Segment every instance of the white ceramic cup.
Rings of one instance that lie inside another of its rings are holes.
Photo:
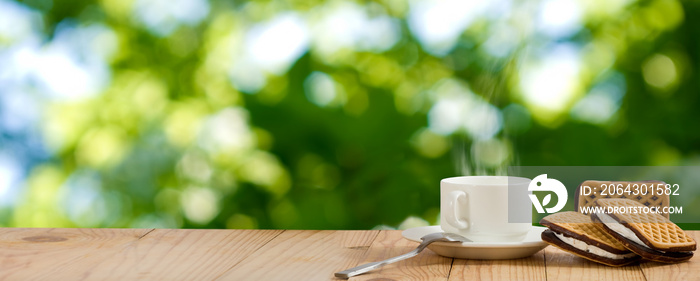
[[[528,186],[531,180],[526,178],[501,176],[465,176],[442,179],[441,184],[441,227],[443,231],[462,235],[476,242],[506,242],[511,241],[516,242],[522,240],[532,227],[532,211],[531,202],[528,196]],[[519,218],[509,220],[509,209],[512,214],[519,214]]]

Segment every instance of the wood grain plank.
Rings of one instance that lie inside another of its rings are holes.
[[[450,275],[448,280],[545,280],[546,276],[545,259],[545,250],[541,250],[534,255],[526,258],[507,260],[477,260],[455,259],[453,263]]]
[[[638,280],[646,280],[639,265],[633,265],[621,267],[612,267],[596,263],[574,255],[549,245],[545,250],[546,266],[547,280],[565,280],[569,281],[580,280]]]
[[[0,279],[5,280],[68,280],[83,279],[85,273],[102,261],[112,256],[128,245],[138,240],[153,229],[68,229],[16,228],[2,228],[0,232]]]
[[[346,268],[355,266],[362,258],[377,235],[378,231],[332,231],[288,230],[278,236],[255,253],[238,264],[221,276],[219,280],[323,280],[334,279],[333,274]]]
[[[654,262],[643,262],[640,266],[648,281],[663,280],[700,280],[700,260],[696,252],[695,256],[686,262],[675,264],[666,264]],[[700,231],[686,231],[696,242],[700,240]]]
[[[417,256],[409,259],[385,266],[377,270],[351,278],[350,280],[375,280],[379,279],[384,280],[447,280],[452,262],[452,258],[448,258],[437,255],[429,249],[426,249]],[[380,261],[412,251],[420,244],[403,238],[400,231],[381,231],[371,246],[365,259],[356,265],[372,262]]]
[[[93,280],[132,280],[136,279],[149,280],[212,280],[225,272],[278,235],[284,230],[216,230],[172,229],[157,229],[138,241],[130,245],[117,254],[105,260],[86,273],[86,277]]]

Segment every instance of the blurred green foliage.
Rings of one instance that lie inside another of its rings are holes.
[[[469,173],[502,173],[509,164],[549,166],[564,165],[700,165],[697,82],[700,59],[698,20],[700,5],[694,1],[659,0],[641,1],[572,1],[578,19],[569,30],[549,30],[536,24],[550,1],[504,1],[505,8],[473,17],[455,37],[434,43],[420,36],[411,11],[421,8],[419,1],[210,1],[202,19],[179,18],[175,12],[163,21],[148,25],[148,18],[159,18],[158,10],[139,17],[140,1],[103,0],[99,1],[32,0],[19,2],[41,16],[37,30],[42,46],[48,46],[61,30],[103,26],[110,31],[89,39],[98,49],[115,48],[103,58],[109,70],[109,81],[94,94],[79,98],[51,98],[32,88],[42,113],[35,125],[47,155],[27,165],[15,198],[0,211],[1,226],[42,227],[292,228],[301,229],[367,229],[383,225],[438,223],[440,178]],[[334,10],[366,13],[366,20],[388,17],[398,33],[380,33],[380,38],[331,48],[337,38],[317,30],[327,24],[322,17]],[[295,32],[294,19],[302,19],[311,37],[288,64],[254,65],[293,49],[295,41],[247,46],[259,38],[255,34],[290,12],[280,34]],[[3,52],[20,43],[19,39],[0,39]],[[692,185],[683,192],[700,199],[700,188]],[[182,0],[161,6],[208,3]],[[382,41],[394,34],[399,37],[385,49]],[[256,57],[265,47],[277,50]],[[4,146],[8,147],[11,133],[5,133]],[[197,7],[183,11],[192,16]]]

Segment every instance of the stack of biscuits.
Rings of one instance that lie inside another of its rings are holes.
[[[568,252],[589,260],[611,266],[621,266],[628,265],[640,260],[647,260],[665,263],[673,263],[682,262],[690,259],[696,249],[696,242],[684,231],[665,216],[652,212],[640,212],[647,204],[639,203],[645,198],[597,198],[593,200],[587,198],[585,203],[609,210],[628,210],[624,212],[597,213],[585,214],[578,212],[562,212],[550,215],[542,219],[539,223],[549,228],[542,233],[542,239],[549,244]],[[668,198],[663,203],[668,205]],[[582,202],[578,199],[577,206]]]

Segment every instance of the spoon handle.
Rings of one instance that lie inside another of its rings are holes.
[[[347,278],[368,272],[375,269],[382,267],[385,265],[406,259],[413,257],[420,253],[425,247],[422,243],[419,247],[408,253],[394,257],[381,261],[368,263],[352,268],[339,272],[335,273],[335,276],[339,278]]]

